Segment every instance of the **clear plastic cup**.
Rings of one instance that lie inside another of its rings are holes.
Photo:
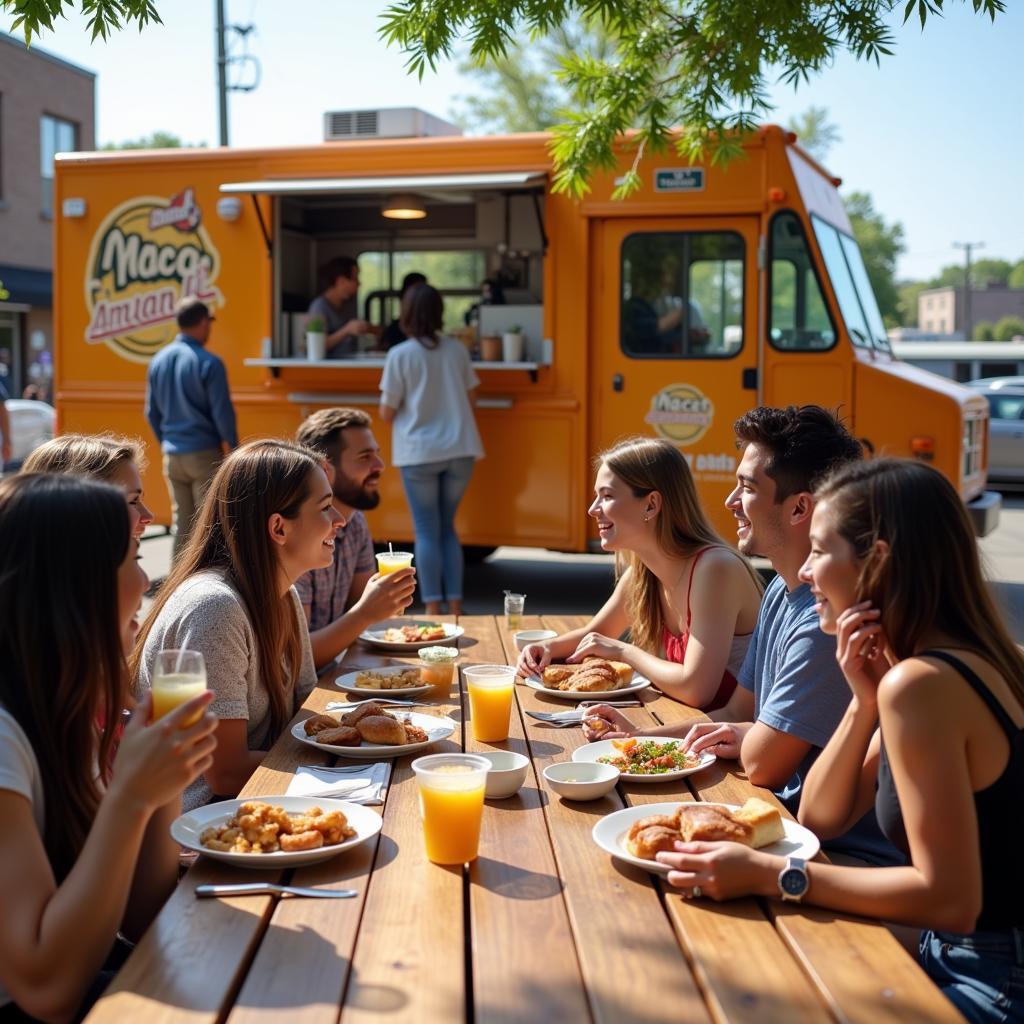
[[[466,863],[477,858],[487,772],[491,766],[489,761],[477,755],[453,753],[429,755],[415,759],[412,764],[419,788],[419,800],[428,860],[445,865]]]
[[[414,556],[411,552],[392,551],[375,554],[379,573],[383,575],[392,573],[412,566]]]
[[[152,720],[156,721],[207,690],[207,676],[203,655],[199,651],[183,649],[166,649],[158,652],[153,666],[151,682]],[[182,729],[194,724],[203,715],[201,711],[182,723]]]
[[[455,676],[455,664],[459,656],[458,648],[435,646],[421,649],[418,653],[421,664],[420,669],[422,682],[431,686],[440,694],[448,695],[451,691]]]
[[[507,590],[504,593],[504,611],[506,619],[506,625],[508,630],[519,630],[521,627],[521,621],[524,608],[525,594],[514,593]]]
[[[470,714],[474,738],[481,742],[497,742],[508,738],[516,672],[515,666],[491,664],[474,666],[463,669],[470,705]]]

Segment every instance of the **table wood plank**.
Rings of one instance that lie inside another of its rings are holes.
[[[646,872],[612,859],[593,842],[590,831],[601,817],[624,806],[617,791],[599,800],[584,803],[564,800],[552,791],[541,772],[549,764],[570,759],[572,750],[584,742],[580,729],[558,729],[524,717],[526,737],[545,801],[544,808],[578,955],[594,1020],[606,1024],[660,1024],[668,1014],[674,1019],[698,1024],[710,1020],[701,994]],[[516,687],[520,708],[536,710],[570,707],[566,701],[555,701],[521,684]],[[548,628],[565,631],[564,619],[524,619],[524,628]],[[517,657],[510,634],[501,634],[509,661]],[[657,999],[647,998],[647,993],[657,993]]]
[[[486,802],[479,858],[469,867],[472,946],[473,995],[476,1020],[485,1024],[531,1019],[585,1021],[591,1017],[542,805],[542,796],[532,766],[522,790],[513,798]],[[478,642],[463,665],[507,662],[497,620],[489,616],[459,620]],[[468,752],[502,750],[529,753],[518,706],[512,708],[509,740],[491,743],[474,740],[468,695],[466,701],[465,747]]]

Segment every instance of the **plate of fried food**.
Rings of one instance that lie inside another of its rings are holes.
[[[760,798],[749,798],[743,806],[694,802],[688,803],[668,802],[629,807],[605,816],[593,827],[592,836],[597,845],[613,856],[649,871],[665,874],[671,869],[655,860],[658,851],[672,851],[676,841],[734,841],[778,856],[794,856],[807,860],[812,859],[820,849],[819,840],[809,829],[781,815],[777,807]]]
[[[366,841],[381,830],[382,816],[366,807],[338,799],[282,795],[255,800],[228,800],[199,807],[177,818],[170,826],[171,837],[182,846],[214,859],[245,867],[272,869],[290,868],[325,860]]]
[[[635,672],[630,665],[595,657],[588,657],[575,664],[550,664],[544,668],[541,677],[525,677],[526,686],[557,698],[578,701],[620,697],[648,687],[651,682]]]
[[[450,736],[455,731],[456,723],[447,717],[412,712],[392,713],[372,700],[356,707],[351,711],[339,714],[326,713],[314,715],[294,725],[291,734],[301,742],[332,754],[359,759],[377,759],[414,753]]]
[[[609,764],[619,769],[623,780],[645,782],[662,782],[678,779],[702,770],[717,761],[715,755],[705,752],[695,754],[684,752],[681,740],[673,740],[662,737],[631,737],[622,739],[601,740],[578,747],[571,753],[574,762],[595,762]]]
[[[464,634],[463,627],[448,623],[421,621],[411,622],[399,619],[382,622],[362,632],[359,639],[380,649],[397,652],[412,652],[426,646],[455,644],[458,638]]]
[[[387,691],[388,696],[398,697],[413,696],[424,693],[432,687],[422,682],[420,668],[413,666],[389,666],[352,672],[338,677],[335,682],[336,686],[349,693],[367,695],[367,691]]]

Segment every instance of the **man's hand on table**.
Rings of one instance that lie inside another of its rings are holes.
[[[697,754],[705,751],[718,757],[730,759],[739,759],[743,738],[754,723],[735,723],[701,722],[692,726],[683,739],[683,751]]]
[[[585,709],[582,725],[584,736],[590,742],[605,739],[612,739],[628,737],[634,735],[637,731],[630,720],[621,712],[608,704],[601,704]]]

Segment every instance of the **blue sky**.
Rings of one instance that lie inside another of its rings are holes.
[[[1008,13],[992,24],[956,0],[948,0],[946,18],[932,20],[923,34],[915,22],[903,28],[896,17],[897,53],[878,67],[843,56],[831,68],[797,91],[781,86],[772,93],[780,123],[813,105],[827,107],[843,136],[825,161],[847,188],[869,191],[885,219],[903,222],[908,248],[898,267],[903,277],[929,277],[945,264],[960,261],[952,241],[983,241],[982,256],[1024,259],[1024,107],[1020,69],[1024,43],[1024,4],[1010,0]],[[405,74],[402,55],[385,47],[375,35],[382,3],[356,3],[351,0],[227,0],[229,22],[255,25],[248,49],[262,61],[262,83],[256,92],[230,94],[231,142],[236,145],[278,145],[319,141],[324,110],[412,105],[446,116],[459,95],[473,87],[448,63],[421,83]],[[82,18],[72,17],[38,42],[42,48],[97,72],[97,135],[100,144],[167,130],[191,141],[215,142],[217,134],[212,0],[157,0],[165,24],[90,45]],[[0,29],[9,30],[12,16],[0,13]]]

